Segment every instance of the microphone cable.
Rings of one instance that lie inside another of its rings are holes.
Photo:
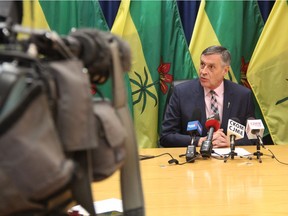
[[[211,156],[213,158],[219,160],[225,160],[225,155],[220,154],[216,152],[212,149]],[[218,156],[213,156],[212,154],[216,154]]]
[[[191,159],[191,160],[186,161],[182,163],[179,163],[179,161],[173,157],[170,153],[161,153],[163,154],[155,155],[139,155],[141,161],[142,160],[146,160],[159,157],[166,155],[168,155],[172,158],[168,161],[168,163],[174,165],[172,164],[179,165],[184,165],[184,164],[192,162],[192,160],[196,160],[194,159],[198,157],[197,155],[196,157]]]
[[[284,165],[288,165],[288,163],[280,161],[271,150],[263,145],[262,147],[270,152],[272,156],[272,158],[276,158],[274,159],[279,163]]]
[[[179,161],[173,157],[170,153],[161,153],[163,154],[155,155],[139,155],[141,161],[142,160],[146,160],[155,158],[160,157],[166,155],[168,155],[172,158],[167,162],[170,164],[174,164],[172,163],[179,164]]]

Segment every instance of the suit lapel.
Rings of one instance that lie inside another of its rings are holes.
[[[206,114],[205,105],[204,94],[204,90],[199,81],[198,83],[197,81],[197,85],[195,89],[196,90],[195,93],[196,98],[195,103],[196,103],[196,107],[200,108],[201,112],[201,120],[202,122],[206,122],[207,117]]]
[[[223,122],[228,122],[228,119],[230,115],[233,104],[233,100],[234,98],[233,94],[234,94],[229,85],[229,81],[228,83],[224,78],[224,94],[223,109],[223,113],[222,118],[223,118],[221,122],[222,129],[223,127],[226,128],[227,126],[228,125],[223,125]]]

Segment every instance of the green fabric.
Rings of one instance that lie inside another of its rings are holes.
[[[168,64],[162,68],[164,68],[170,64],[170,69],[167,73],[172,75],[174,80],[197,78],[198,76],[192,62],[187,43],[185,38],[179,13],[176,1],[131,1],[130,8],[131,16],[136,27],[141,41],[145,58],[151,74],[151,76],[155,84],[159,84],[160,77],[162,72],[158,72],[158,67],[162,64],[160,62]],[[161,129],[162,119],[166,102],[167,92],[161,91],[161,85],[154,85],[158,93],[159,105],[158,120],[159,132]],[[169,82],[165,83],[170,86]]]
[[[239,84],[241,77],[241,72],[246,74],[247,70],[243,71],[243,66],[241,69],[242,57],[245,63],[249,63],[254,49],[262,31],[264,24],[258,5],[257,1],[207,1],[206,5],[205,10],[212,26],[217,36],[220,43],[224,46],[231,52],[232,60],[231,65],[235,76]]]
[[[231,53],[232,58],[231,65],[237,82],[242,84],[247,87],[251,88],[247,80],[247,70],[252,55],[258,40],[262,32],[264,26],[264,22],[261,15],[257,1],[225,1],[207,1],[206,4],[205,10],[221,45],[225,46]],[[261,118],[266,126],[266,124],[259,106],[255,97],[254,96],[256,118]],[[267,126],[264,134],[268,134]]]
[[[259,103],[268,127],[274,144],[278,144],[287,145],[288,141],[287,130],[288,132],[288,95],[287,91],[288,83],[288,72],[287,74],[288,63],[287,59],[288,55],[288,51],[287,47],[288,41],[287,37],[288,33],[287,23],[288,19],[288,5],[286,1],[276,1],[267,20],[262,33],[259,39],[252,57],[248,70],[248,79]]]
[[[108,32],[109,28],[104,17],[100,6],[98,0],[90,0],[80,1],[76,0],[62,1],[55,1],[39,0],[41,6],[46,18],[51,30],[55,31],[59,34],[64,34],[64,35],[68,34],[73,27],[77,28],[94,27]]]

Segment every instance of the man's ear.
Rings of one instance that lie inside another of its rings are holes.
[[[224,68],[224,76],[226,76],[229,71],[230,67],[231,66],[226,65]]]

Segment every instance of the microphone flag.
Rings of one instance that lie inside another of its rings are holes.
[[[248,119],[247,121],[246,128],[246,132],[248,139],[257,139],[257,135],[261,137],[263,137],[264,130],[264,126],[261,120],[259,119]]]
[[[187,132],[190,134],[195,133],[197,135],[201,136],[202,134],[202,127],[201,123],[197,120],[198,121],[192,121],[188,122],[187,127]]]
[[[244,137],[245,130],[245,126],[242,125],[236,121],[235,121],[231,119],[228,120],[227,132],[227,136],[230,137],[232,135],[236,136],[235,137],[235,140],[240,139]]]

